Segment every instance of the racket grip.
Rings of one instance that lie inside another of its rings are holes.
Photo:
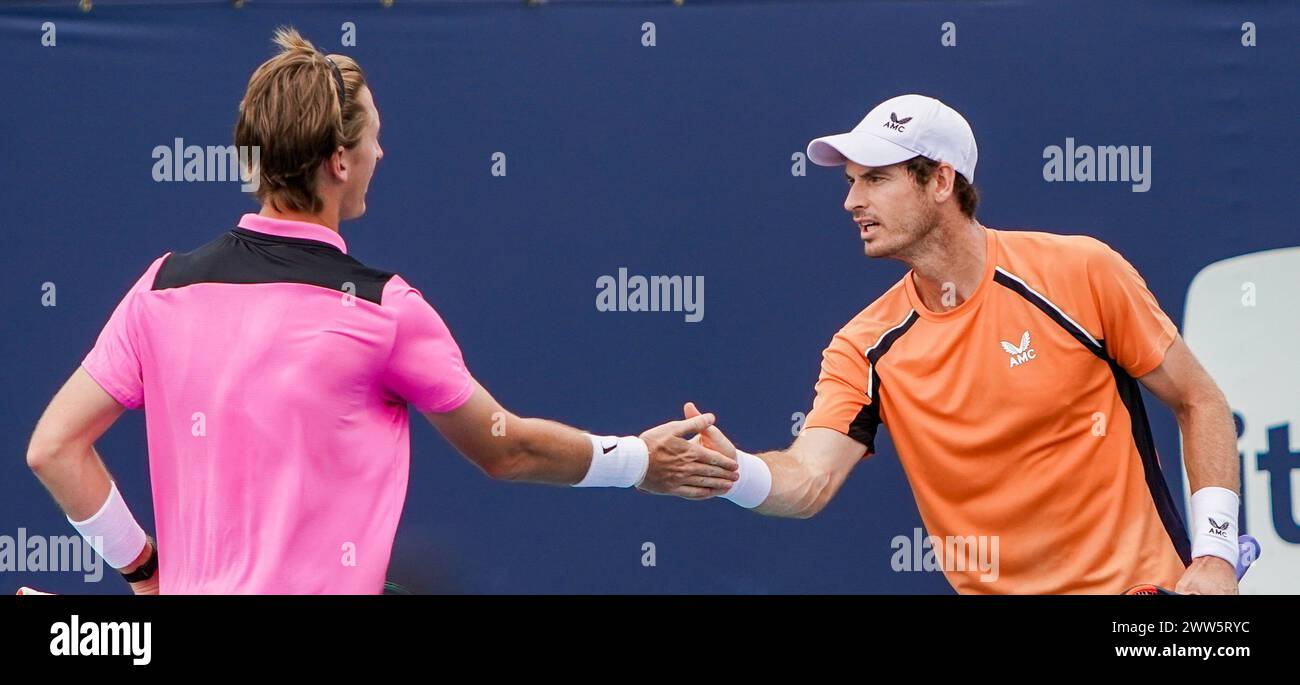
[[[1251,535],[1239,535],[1239,555],[1236,570],[1236,577],[1239,582],[1250,567],[1261,556],[1261,547],[1257,540]]]

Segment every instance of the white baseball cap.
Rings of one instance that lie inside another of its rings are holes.
[[[816,138],[807,147],[808,159],[821,166],[839,166],[851,161],[868,167],[881,167],[905,161],[919,155],[935,161],[947,162],[969,182],[973,184],[977,155],[977,147],[971,127],[961,115],[937,99],[916,94],[906,94],[889,99],[877,106],[850,132]]]

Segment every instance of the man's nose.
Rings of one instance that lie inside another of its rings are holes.
[[[854,187],[851,187],[846,195],[843,206],[845,210],[851,214],[855,213],[855,209],[863,206],[863,198],[860,197],[860,193],[856,193]]]

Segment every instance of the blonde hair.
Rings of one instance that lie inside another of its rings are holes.
[[[357,100],[357,95],[366,84],[364,73],[353,59],[340,55],[325,55],[290,26],[276,29],[273,40],[281,51],[260,65],[251,76],[239,108],[239,116],[235,131],[235,144],[242,149],[259,146],[259,181],[256,194],[259,201],[281,211],[289,210],[315,213],[321,211],[323,203],[316,191],[315,171],[338,147],[353,148],[360,140],[367,123],[368,114]],[[332,62],[336,65],[344,85],[344,95],[340,96]]]

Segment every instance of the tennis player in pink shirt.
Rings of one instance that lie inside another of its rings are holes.
[[[241,105],[235,144],[260,147],[257,194],[263,209],[238,220],[237,226],[192,252],[166,254],[154,260],[116,308],[93,348],[42,415],[29,446],[27,462],[80,533],[140,594],[381,593],[410,472],[408,404],[424,415],[456,448],[493,478],[581,486],[631,487],[696,499],[728,494],[737,472],[736,461],[686,438],[712,424],[712,415],[664,424],[636,436],[594,436],[555,422],[514,416],[473,379],[447,326],[419,292],[400,276],[366,266],[350,256],[338,223],[364,214],[368,183],[383,152],[378,141],[380,118],[360,67],[350,57],[323,54],[291,29],[280,29],[275,40],[282,50],[254,71]],[[157,544],[135,520],[93,445],[125,409],[145,409]]]

